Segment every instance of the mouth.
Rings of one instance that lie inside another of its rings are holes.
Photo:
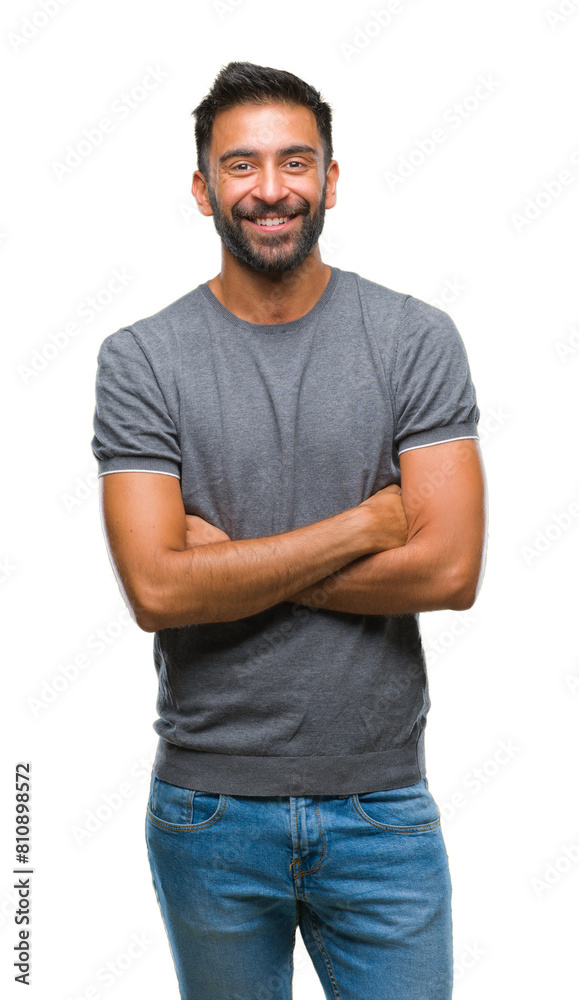
[[[250,219],[244,219],[255,229],[264,232],[272,232],[277,233],[283,231],[291,226],[294,220],[299,216],[295,215],[278,217],[266,217],[254,221]]]

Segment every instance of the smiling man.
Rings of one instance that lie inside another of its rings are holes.
[[[139,627],[154,634],[154,661],[159,683],[155,730],[159,737],[147,808],[146,839],[153,883],[169,939],[182,999],[291,998],[295,936],[298,925],[328,999],[449,1000],[452,990],[451,883],[439,812],[426,778],[424,735],[430,700],[418,616],[421,611],[471,608],[480,588],[485,558],[487,498],[477,430],[479,412],[464,344],[450,316],[415,297],[323,263],[318,243],[326,212],[335,205],[339,168],[333,157],[330,107],[315,89],[289,72],[236,61],[224,67],[194,112],[198,162],[191,187],[200,211],[213,219],[222,247],[220,272],[157,313],[109,335],[99,349],[92,448],[99,465],[103,529],[120,589]]]

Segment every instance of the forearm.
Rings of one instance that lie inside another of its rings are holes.
[[[285,600],[322,609],[352,613],[380,615],[413,613],[445,609],[460,609],[471,606],[472,602],[453,567],[446,564],[442,555],[435,556],[432,550],[420,543],[418,537],[403,546],[367,555],[345,566],[335,573],[319,580],[316,584],[297,591]]]
[[[182,550],[167,550],[155,568],[155,578],[141,612],[139,624],[147,631],[192,624],[233,621],[250,616],[288,599],[290,595],[314,583],[374,549],[366,515],[356,507],[326,519],[283,534],[255,539],[216,542]]]

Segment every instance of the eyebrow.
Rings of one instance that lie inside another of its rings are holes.
[[[249,158],[259,158],[260,154],[257,150],[242,148],[236,148],[228,150],[219,157],[218,162],[218,166],[229,159],[238,157]],[[312,155],[319,160],[319,155],[316,149],[308,145],[294,145],[277,150],[277,156],[280,157],[297,154],[308,154]]]

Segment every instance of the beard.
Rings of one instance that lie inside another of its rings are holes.
[[[260,218],[272,212],[271,206],[254,208],[250,216],[235,206],[231,209],[231,219],[222,211],[212,188],[207,184],[208,198],[212,209],[215,228],[223,243],[238,261],[254,271],[265,272],[282,272],[296,268],[300,265],[316,245],[323,229],[325,216],[326,179],[320,200],[313,214],[309,210],[309,205],[303,198],[294,206],[283,206],[274,212],[278,218],[296,214],[302,218],[296,225],[296,233],[290,229],[275,235],[269,235],[262,240],[258,234],[253,239],[247,227],[243,226],[242,218]]]

